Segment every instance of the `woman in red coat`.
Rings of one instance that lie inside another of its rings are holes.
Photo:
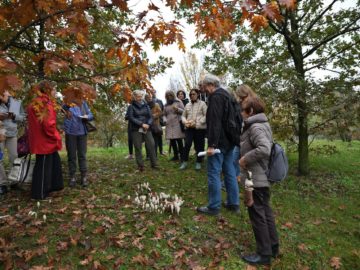
[[[30,151],[32,154],[36,154],[36,159],[33,173],[31,193],[32,198],[40,200],[44,199],[48,196],[50,192],[64,189],[60,157],[58,152],[62,147],[61,137],[56,127],[56,112],[54,106],[54,99],[56,91],[50,82],[46,81],[41,81],[37,88],[36,96],[27,108],[29,134],[28,132],[29,139]]]

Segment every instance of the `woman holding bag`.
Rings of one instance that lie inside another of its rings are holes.
[[[79,99],[74,99],[71,105],[64,105],[63,109],[65,112],[64,128],[65,136],[65,141],[67,153],[69,173],[69,187],[75,187],[77,183],[75,175],[77,167],[77,159],[81,176],[80,183],[82,187],[88,186],[87,173],[87,162],[86,158],[87,148],[87,137],[88,131],[84,122],[85,121],[90,121],[94,119],[93,115],[90,110],[88,105],[85,100]]]
[[[249,171],[252,174],[253,188],[252,192],[245,192],[244,200],[245,204],[248,208],[248,212],[256,241],[256,253],[241,257],[246,263],[257,265],[267,265],[271,263],[271,257],[276,258],[279,252],[279,241],[275,223],[275,219],[270,204],[270,185],[266,173],[273,141],[272,136],[272,132],[266,115],[264,114],[265,106],[261,99],[257,97],[250,97],[242,103],[242,108],[241,113],[244,120],[244,127],[241,136],[241,158],[239,162],[241,169],[241,181],[244,186],[246,177],[245,171]]]

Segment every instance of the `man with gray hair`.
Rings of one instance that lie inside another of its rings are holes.
[[[227,91],[220,87],[220,82],[219,78],[210,74],[204,77],[202,84],[206,92],[209,96],[208,101],[208,108],[206,116],[207,132],[208,136],[207,163],[208,189],[208,206],[198,207],[197,210],[200,213],[210,215],[215,215],[219,214],[221,203],[221,172],[223,172],[224,176],[225,187],[227,192],[227,199],[224,205],[228,210],[238,213],[239,211],[239,189],[233,164],[233,150],[235,145],[227,138],[224,129],[225,124],[228,117],[226,108],[229,101],[230,95]],[[215,153],[215,149],[220,149],[221,153]]]

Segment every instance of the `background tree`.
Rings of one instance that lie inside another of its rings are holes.
[[[253,86],[256,90],[269,96],[275,93],[272,105],[277,107],[274,112],[284,111],[288,116],[279,122],[280,127],[285,120],[285,127],[296,123],[294,133],[298,139],[298,170],[301,175],[307,174],[309,170],[309,163],[308,142],[310,129],[309,124],[309,116],[321,110],[320,103],[315,103],[330,91],[322,85],[331,78],[335,78],[340,82],[351,84],[359,81],[359,40],[358,30],[360,29],[359,0],[355,6],[350,0],[345,4],[341,1],[315,1],[303,0],[294,5],[294,1],[235,1],[230,3],[225,1],[206,1],[178,13],[196,23],[199,31],[204,32],[206,41],[211,40],[224,46],[212,45],[214,52],[209,62],[207,58],[207,68],[214,72],[219,73],[232,72],[234,78],[239,78]],[[255,35],[245,27],[236,27],[233,21],[242,21],[249,18],[252,31],[258,31],[265,26],[267,30],[259,32]],[[227,33],[233,33],[231,42],[234,47],[229,49],[223,43]],[[321,70],[330,72],[329,76],[316,76]]]
[[[0,91],[7,89],[20,90],[23,81],[31,83],[44,79],[57,82],[60,89],[67,88],[66,94],[70,97],[76,93],[87,94],[89,89],[107,79],[117,82],[120,87],[119,91],[127,92],[125,96],[129,97],[130,89],[134,86],[151,89],[149,78],[150,67],[142,47],[145,40],[149,40],[156,50],[161,45],[167,45],[177,42],[180,48],[184,48],[181,30],[177,27],[178,23],[173,21],[167,22],[163,19],[156,6],[150,4],[145,10],[137,14],[129,8],[126,0],[103,1],[105,0],[94,1],[86,0],[82,1],[42,0],[24,0],[20,1],[3,1],[0,5],[0,48],[1,52],[0,59],[1,74],[0,81]],[[148,20],[148,13],[154,13],[158,15],[155,21]],[[84,90],[84,92],[72,91],[71,88]]]

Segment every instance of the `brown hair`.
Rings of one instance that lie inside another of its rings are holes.
[[[265,111],[265,104],[262,99],[257,96],[253,97],[250,97],[244,101],[243,105],[242,106],[242,111],[244,111],[248,114],[250,114],[252,113],[253,115],[266,112]]]
[[[255,92],[251,89],[251,87],[245,84],[240,84],[235,91],[235,97],[240,104],[240,99],[248,97],[255,97],[257,96]]]

